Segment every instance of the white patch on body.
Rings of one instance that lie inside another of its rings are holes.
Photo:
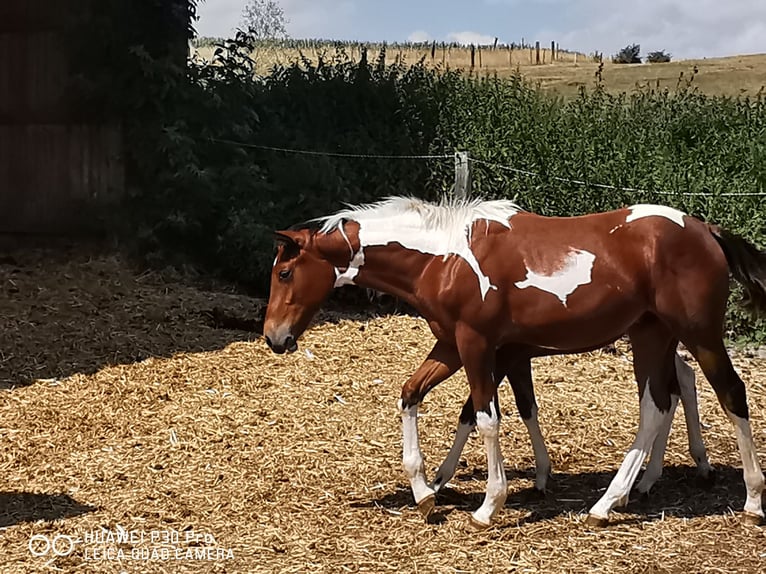
[[[580,286],[591,282],[591,276],[595,255],[585,250],[572,249],[561,268],[549,275],[536,273],[528,268],[525,280],[515,283],[516,288],[523,289],[529,287],[534,287],[554,295],[566,306],[567,297]]]
[[[656,216],[663,217],[675,223],[681,227],[685,227],[684,218],[684,213],[671,207],[647,204],[638,204],[628,208],[631,212],[626,218],[626,224],[645,217]]]
[[[354,255],[348,267],[345,271],[335,268],[336,279],[334,287],[340,287],[344,285],[350,285],[354,284],[354,280],[359,271],[360,267],[364,264],[364,253],[361,249],[358,253]]]
[[[343,222],[348,219],[359,224],[360,251],[354,257],[348,270],[338,276],[340,283],[352,282],[364,260],[363,251],[365,247],[380,246],[396,243],[407,249],[445,258],[455,255],[466,261],[478,279],[482,298],[484,300],[489,290],[497,288],[484,273],[470,246],[472,226],[475,222],[485,220],[487,232],[490,222],[497,222],[510,230],[509,219],[520,211],[519,207],[507,200],[484,201],[447,201],[435,204],[412,198],[394,197],[367,206],[353,207],[321,219],[323,223],[320,232],[327,233],[338,228],[343,234]]]

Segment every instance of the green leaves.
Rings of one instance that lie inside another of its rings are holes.
[[[462,149],[481,162],[472,164],[474,193],[487,197],[510,197],[529,210],[548,215],[574,215],[642,203],[663,203],[715,222],[763,244],[764,202],[762,197],[729,195],[764,191],[766,179],[766,98],[730,98],[705,96],[695,89],[692,76],[680,79],[677,93],[645,87],[618,96],[607,93],[597,76],[593,87],[566,101],[539,91],[516,74],[504,79],[387,61],[385,50],[355,62],[340,47],[334,55],[274,68],[266,77],[257,77],[251,56],[254,39],[240,32],[235,38],[218,42],[212,62],[193,60],[182,72],[150,52],[135,50],[129,59],[150,85],[142,97],[123,101],[120,106],[142,106],[126,114],[126,145],[138,192],[131,195],[126,231],[139,230],[142,249],[162,260],[190,259],[200,266],[266,292],[272,257],[271,230],[335,211],[345,202],[360,203],[398,193],[434,199],[449,190],[455,180],[452,160],[393,160],[373,156],[449,154]],[[764,327],[733,310],[729,320],[733,336],[764,332]],[[317,152],[351,153],[369,156],[350,158],[259,149],[248,144]],[[598,184],[642,190],[609,189]],[[219,140],[242,142],[239,147]]]

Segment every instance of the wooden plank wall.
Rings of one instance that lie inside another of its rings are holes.
[[[118,124],[95,124],[76,117],[67,100],[69,73],[65,28],[66,17],[82,2],[78,0],[1,0],[0,5],[0,233],[59,233],[76,232],[89,226],[88,215],[97,201],[118,199],[124,188],[124,170],[121,151],[121,132]]]

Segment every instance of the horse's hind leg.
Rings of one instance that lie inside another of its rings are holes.
[[[694,371],[676,352],[673,358],[673,364],[668,366],[674,379],[671,383],[672,393],[671,409],[652,447],[650,461],[637,487],[638,492],[647,494],[662,474],[664,456],[677,402],[675,392],[676,387],[680,392],[680,399],[684,409],[690,453],[697,465],[698,474],[705,479],[709,478],[712,471],[701,434]]]
[[[684,411],[690,454],[697,466],[698,475],[703,479],[708,480],[713,473],[713,469],[709,461],[702,437],[694,370],[686,363],[680,355],[675,353],[675,364],[682,405]]]
[[[684,341],[686,345],[699,363],[701,368],[714,390],[724,411],[732,422],[735,428],[738,446],[742,460],[744,480],[746,486],[745,519],[750,522],[760,523],[764,516],[762,505],[762,495],[764,488],[764,476],[761,470],[750,427],[745,385],[734,369],[722,341],[718,339],[714,342],[703,344],[694,344]]]
[[[668,330],[659,321],[652,317],[647,317],[630,329],[629,334],[633,348],[635,377],[638,383],[640,400],[640,415],[638,432],[616,475],[611,482],[606,492],[591,509],[587,522],[592,525],[604,525],[608,520],[609,513],[614,507],[626,504],[632,486],[646,457],[659,434],[672,416],[671,409],[674,400],[671,395],[672,383],[672,372],[668,367],[672,362],[677,343]]]

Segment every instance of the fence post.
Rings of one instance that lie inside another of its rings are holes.
[[[458,199],[468,199],[471,192],[471,177],[469,159],[469,152],[455,152],[455,177],[454,196]]]
[[[540,65],[540,42],[536,40],[535,47],[535,52],[536,56],[535,59],[535,63],[536,65]]]

